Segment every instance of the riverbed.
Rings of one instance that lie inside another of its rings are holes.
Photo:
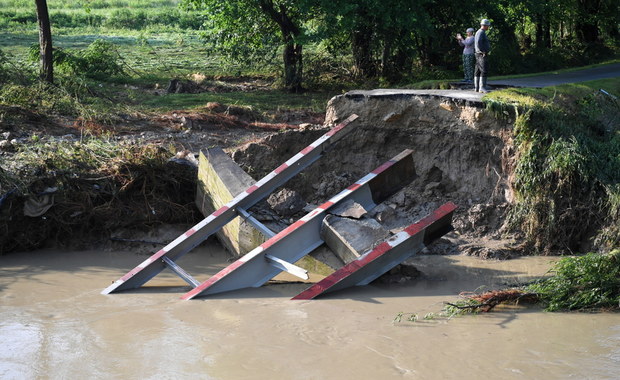
[[[399,311],[421,315],[440,312],[445,301],[455,301],[459,292],[527,282],[545,274],[554,260],[548,257],[529,257],[506,261],[488,261],[462,256],[418,256],[414,261],[425,277],[402,284],[369,285],[334,293],[312,301],[293,301],[289,299],[310,285],[279,276],[280,283],[188,301],[178,299],[190,288],[172,273],[161,273],[140,290],[106,295],[99,294],[105,287],[145,259],[132,251],[43,251],[0,256],[0,379],[370,379],[616,379],[620,370],[620,316],[616,313],[545,313],[534,307],[503,307],[491,313],[447,319],[436,318],[417,322],[393,322]],[[227,265],[227,256],[218,244],[211,244],[197,248],[177,262],[202,282]]]

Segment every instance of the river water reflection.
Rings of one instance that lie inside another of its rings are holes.
[[[454,301],[458,292],[530,280],[545,273],[550,266],[550,258],[534,257],[502,262],[450,256],[420,256],[415,259],[425,278],[401,285],[372,285],[343,291],[312,301],[294,301],[288,300],[309,285],[297,283],[271,285],[190,301],[182,301],[178,297],[188,290],[183,281],[168,273],[157,276],[142,290],[102,296],[101,290],[145,258],[128,252],[75,252],[39,251],[0,257],[0,379],[185,379],[480,379],[617,379],[620,372],[620,314],[546,313],[530,308],[504,308],[490,314],[426,322],[392,322],[398,312],[432,313],[441,311],[443,301]],[[180,260],[179,264],[202,281],[226,265],[226,255],[215,245],[197,249]]]

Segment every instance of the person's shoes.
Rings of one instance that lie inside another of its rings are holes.
[[[479,91],[477,92],[484,93],[488,93],[490,89],[487,86],[487,77],[480,77]]]

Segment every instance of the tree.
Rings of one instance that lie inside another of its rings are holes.
[[[347,48],[351,50],[355,74],[360,77],[372,77],[377,75],[388,76],[399,75],[410,70],[413,59],[419,51],[416,43],[421,35],[425,36],[428,29],[428,15],[422,6],[430,0],[416,0],[412,1],[394,0],[321,0],[317,11],[321,14],[323,31],[322,35],[336,48]]]
[[[35,0],[39,31],[40,59],[41,67],[40,65],[41,79],[49,83],[53,83],[54,78],[53,75],[53,61],[52,38],[50,21],[47,4],[47,0]]]
[[[233,58],[241,59],[274,49],[276,39],[283,49],[282,56],[284,67],[284,84],[290,91],[297,92],[302,90],[303,72],[303,47],[305,40],[303,23],[311,18],[311,1],[295,0],[186,0],[186,4],[195,8],[203,10],[208,20],[206,35],[207,40],[212,43],[215,48],[222,52],[227,53]]]

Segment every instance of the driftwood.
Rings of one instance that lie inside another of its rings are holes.
[[[539,298],[538,294],[534,293],[529,293],[516,289],[509,289],[505,290],[499,290],[491,291],[479,294],[476,293],[466,292],[461,293],[460,296],[475,303],[466,305],[462,305],[451,303],[445,303],[460,310],[464,310],[488,312],[498,305],[504,303],[518,303],[523,302],[530,303],[534,303],[538,302]]]

